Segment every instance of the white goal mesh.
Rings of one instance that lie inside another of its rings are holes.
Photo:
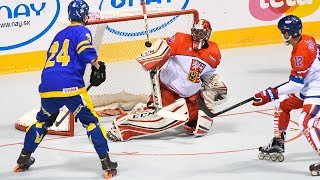
[[[139,54],[145,50],[146,32],[145,24],[141,10],[133,10],[129,11],[122,11],[115,13],[101,13],[102,19],[90,21],[88,27],[91,31],[93,35],[93,42],[95,47],[99,54],[99,60],[106,62],[107,71],[106,81],[98,87],[91,88],[89,92],[96,107],[97,106],[103,106],[115,103],[119,103],[125,110],[129,110],[135,104],[139,102],[146,102],[151,92],[151,87],[148,73],[141,68],[140,64],[134,60]],[[148,25],[150,37],[152,42],[159,38],[169,37],[178,32],[190,33],[191,28],[194,20],[198,18],[198,12],[195,10],[189,10],[169,11],[164,9],[157,8],[148,11]],[[87,70],[86,79],[87,85],[91,70]]]
[[[99,55],[99,60],[106,62],[106,81],[98,87],[93,87],[88,91],[97,110],[107,108],[111,109],[120,108],[126,110],[131,110],[131,108],[139,102],[146,103],[151,92],[151,86],[148,72],[143,70],[139,63],[134,59],[147,48],[144,46],[146,39],[145,24],[141,10],[131,10],[127,11],[122,11],[103,13],[99,14],[100,19],[89,21],[88,26],[93,35],[93,43]],[[195,10],[188,10],[170,11],[167,9],[157,9],[148,10],[148,24],[150,37],[153,43],[158,38],[170,37],[177,32],[190,33],[193,22],[198,18],[198,12]],[[74,119],[72,115],[68,116],[59,127],[52,126],[49,130],[48,134],[53,134],[70,136],[74,136]],[[37,108],[18,119],[15,125],[17,129],[25,131],[27,127],[33,124],[36,120]],[[69,24],[68,18],[63,18],[57,23],[61,30]],[[89,86],[89,80],[92,66],[88,64],[85,76],[86,85]],[[68,111],[66,108],[62,108],[57,119],[58,122]]]

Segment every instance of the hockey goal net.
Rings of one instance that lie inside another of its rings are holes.
[[[119,108],[125,110],[129,110],[138,103],[146,103],[151,92],[151,86],[148,72],[144,71],[139,63],[135,59],[138,55],[146,49],[145,45],[146,37],[146,27],[142,10],[138,9],[134,10],[122,11],[104,13],[99,11],[98,19],[90,20],[87,26],[92,33],[94,46],[98,52],[99,60],[106,62],[106,81],[98,87],[93,87],[88,91],[97,111],[108,109],[114,109]],[[159,38],[169,37],[173,35],[177,32],[190,33],[193,22],[199,18],[198,12],[194,9],[184,10],[172,10],[158,8],[147,10],[148,24],[149,34],[152,42],[154,42]],[[48,134],[55,134],[72,136],[74,128],[73,119],[68,117],[59,127],[52,126]],[[20,118],[16,124],[16,129],[24,130],[31,124],[30,119],[34,119],[35,116],[26,115]],[[85,80],[87,87],[89,84],[89,79],[92,65],[88,65],[85,76]],[[58,122],[67,111],[64,107],[57,120]],[[62,29],[66,24],[67,18],[66,18],[59,23]]]

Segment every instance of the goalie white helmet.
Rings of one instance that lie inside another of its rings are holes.
[[[193,43],[193,49],[195,50],[199,50],[208,46],[207,42],[209,39],[211,35],[212,28],[211,27],[210,22],[204,19],[201,19],[197,21],[193,24],[192,30],[191,28],[191,32]]]

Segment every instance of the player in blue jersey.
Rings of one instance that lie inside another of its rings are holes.
[[[72,0],[68,7],[68,16],[72,24],[59,32],[54,38],[47,52],[47,59],[41,75],[41,83],[39,86],[39,91],[41,98],[41,108],[36,117],[37,122],[28,128],[26,134],[23,148],[17,161],[17,165],[14,170],[16,172],[27,170],[35,161],[31,155],[36,149],[46,134],[49,127],[52,126],[58,114],[60,108],[65,105],[80,121],[87,130],[87,134],[101,160],[102,168],[105,172],[104,174],[107,178],[116,175],[117,163],[111,161],[108,154],[109,150],[104,127],[99,124],[99,118],[93,107],[92,102],[87,92],[83,78],[87,63],[92,63],[92,70],[90,78],[90,82],[92,86],[98,86],[105,81],[105,64],[97,60],[98,56],[92,44],[92,37],[91,33],[85,26],[89,18],[88,14],[89,10],[88,4],[82,0]]]

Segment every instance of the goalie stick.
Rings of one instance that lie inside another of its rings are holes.
[[[154,104],[157,113],[162,107],[162,104],[160,88],[159,81],[159,70],[157,69],[153,70],[150,70],[149,73],[151,81],[153,98]],[[151,47],[152,45],[149,34],[148,23],[146,8],[146,4],[145,0],[141,0],[141,4],[144,18],[145,27],[146,31],[147,41],[145,42],[145,46],[147,47]]]
[[[202,99],[197,99],[197,104],[198,104],[200,109],[207,115],[211,118],[215,117],[224,113],[238,107],[247,103],[255,99],[253,98],[255,97],[250,97],[252,98],[249,98],[230,107],[220,111],[216,113],[214,113],[209,110],[205,104],[204,100]],[[283,83],[273,88],[276,88],[274,89],[278,88],[283,85],[287,83],[286,81],[285,83]]]
[[[150,40],[149,32],[148,23],[146,9],[146,4],[145,0],[141,0],[141,4],[144,18],[145,27],[146,31],[147,41],[145,42],[145,46],[147,47],[151,47],[152,45],[152,44]]]
[[[58,127],[65,119],[71,112],[69,110],[68,112],[64,114],[64,115],[60,120],[55,122],[55,126]],[[92,86],[91,84],[86,88],[87,92]]]

